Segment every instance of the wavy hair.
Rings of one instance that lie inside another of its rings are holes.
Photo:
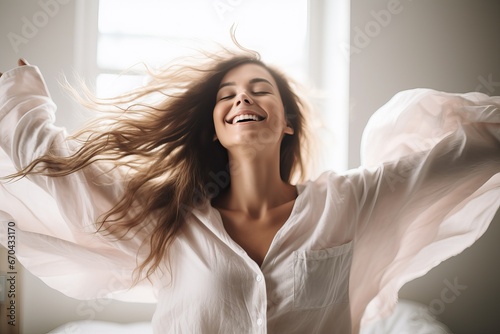
[[[286,118],[294,130],[294,135],[288,135],[283,138],[280,151],[280,173],[283,180],[290,183],[306,179],[307,152],[306,117],[308,107],[295,91],[293,81],[278,70],[263,63],[258,53],[246,49],[236,52],[225,50],[216,54],[204,54],[204,62],[179,63],[157,72],[149,71],[151,80],[144,86],[112,99],[98,99],[87,93],[80,93],[80,102],[94,110],[107,111],[105,115],[94,119],[71,138],[82,143],[71,156],[63,157],[49,153],[33,161],[16,176],[23,176],[34,173],[57,177],[68,175],[96,163],[110,163],[117,168],[126,170],[127,179],[124,194],[110,211],[102,215],[95,223],[98,232],[107,231],[118,238],[124,238],[130,230],[141,229],[141,224],[153,216],[155,220],[153,232],[145,241],[150,253],[138,265],[137,270],[149,277],[161,263],[175,237],[182,228],[191,209],[216,197],[230,186],[229,181],[217,188],[209,187],[215,175],[225,174],[229,180],[228,157],[226,149],[217,141],[213,140],[215,132],[212,115],[220,82],[226,73],[237,66],[249,63],[257,64],[268,70],[277,83],[285,108]],[[130,207],[139,208],[130,216]]]

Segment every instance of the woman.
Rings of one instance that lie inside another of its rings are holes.
[[[366,322],[388,314],[397,300],[397,291],[406,282],[421,275],[440,262],[470,246],[486,229],[500,203],[498,123],[500,100],[480,94],[449,94],[422,89],[399,93],[374,116],[365,133],[365,166],[341,175],[327,171],[314,181],[300,182],[306,176],[304,158],[305,104],[292,90],[286,77],[262,63],[254,53],[211,57],[203,66],[175,67],[158,76],[150,84],[103,106],[116,105],[119,112],[93,123],[75,137],[68,138],[63,130],[52,125],[55,108],[35,66],[19,66],[0,77],[0,109],[1,145],[19,171],[15,176],[25,176],[51,195],[52,202],[23,180],[3,185],[2,210],[11,213],[2,220],[16,221],[19,244],[18,256],[32,272],[57,289],[80,299],[123,294],[129,300],[145,300],[144,291],[153,293],[158,303],[152,324],[156,333],[358,333],[362,319]],[[23,199],[26,187],[45,204],[42,211]],[[161,96],[160,102],[152,104],[149,98]],[[64,275],[72,273],[72,288]],[[57,258],[50,268],[44,265]]]

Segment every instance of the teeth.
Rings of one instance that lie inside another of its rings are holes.
[[[245,120],[249,120],[258,121],[260,120],[258,116],[257,115],[245,114],[244,115],[240,115],[235,117],[232,122],[232,124],[236,124],[238,122]]]

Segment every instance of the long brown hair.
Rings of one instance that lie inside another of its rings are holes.
[[[286,118],[294,130],[294,135],[288,135],[283,138],[281,146],[281,178],[287,182],[301,181],[306,178],[305,135],[307,106],[291,87],[292,81],[279,71],[264,64],[257,53],[249,50],[234,52],[225,50],[216,54],[210,54],[201,64],[173,65],[157,73],[151,73],[151,81],[144,86],[112,99],[98,99],[85,93],[82,103],[91,108],[111,113],[95,119],[70,139],[81,141],[80,148],[70,156],[62,157],[49,153],[37,159],[16,175],[21,177],[34,172],[58,178],[80,170],[94,163],[109,163],[117,168],[125,170],[128,178],[123,196],[110,211],[106,213],[96,221],[98,231],[107,231],[118,238],[123,238],[132,230],[139,230],[153,215],[155,219],[153,232],[146,241],[149,253],[137,268],[140,272],[145,271],[148,277],[159,266],[170,245],[182,227],[191,209],[219,195],[230,186],[228,182],[214,183],[214,176],[226,175],[229,181],[228,159],[227,152],[218,141],[213,140],[215,132],[212,115],[220,82],[228,71],[242,64],[253,63],[266,68],[276,81],[285,107]],[[130,207],[140,208],[131,216]]]

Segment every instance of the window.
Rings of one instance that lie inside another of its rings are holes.
[[[88,79],[95,78],[96,94],[103,97],[113,95],[143,83],[144,77],[144,63],[154,67],[162,66],[177,57],[192,54],[197,50],[213,50],[217,43],[229,46],[233,45],[230,39],[230,27],[236,23],[238,41],[245,47],[258,51],[265,62],[276,65],[298,81],[312,88],[311,99],[317,111],[313,132],[320,140],[317,151],[320,158],[315,175],[326,169],[347,170],[347,145],[349,118],[349,66],[348,51],[345,46],[349,44],[349,0],[192,0],[174,1],[152,0],[77,0],[79,35],[76,40],[76,69]]]
[[[276,0],[272,1],[260,0],[217,0],[213,1],[201,0],[168,1],[156,0],[99,0],[99,9],[97,48],[97,70],[96,93],[101,96],[113,95],[121,90],[141,84],[142,78],[137,75],[119,75],[126,69],[143,69],[140,63],[145,63],[154,67],[163,65],[177,57],[192,54],[196,50],[213,50],[217,43],[231,46],[230,29],[233,24],[237,25],[237,39],[243,46],[259,51],[264,60],[278,65],[299,80],[305,77],[307,17],[307,0]]]

